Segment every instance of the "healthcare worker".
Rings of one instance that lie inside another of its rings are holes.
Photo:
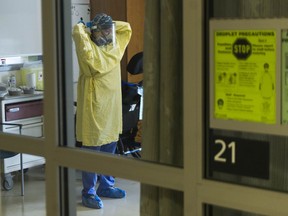
[[[113,21],[111,17],[103,13],[95,15],[93,20],[85,25],[83,21],[74,26],[72,35],[75,43],[76,50],[80,71],[77,89],[76,140],[82,143],[82,148],[104,152],[115,153],[117,142],[122,130],[121,72],[120,63],[131,37],[132,31],[129,23],[118,21]],[[114,177],[83,171],[82,176],[83,189],[82,190],[82,204],[87,207],[98,209],[103,208],[103,203],[100,197],[118,198],[122,198],[126,196],[126,192],[119,188],[114,187]],[[99,184],[97,192],[95,188],[98,176]]]

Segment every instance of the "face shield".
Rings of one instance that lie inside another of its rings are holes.
[[[93,26],[91,28],[91,38],[96,45],[99,46],[111,45],[114,46],[115,44],[115,24],[114,21],[111,25]]]

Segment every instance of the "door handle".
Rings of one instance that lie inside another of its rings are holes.
[[[17,112],[21,109],[18,107],[14,107],[16,108],[12,108],[8,109],[8,112]]]

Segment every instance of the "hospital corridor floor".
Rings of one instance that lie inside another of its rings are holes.
[[[45,191],[45,170],[44,166],[37,167],[31,168],[25,173],[24,184],[24,196],[21,196],[21,177],[20,173],[14,173],[13,181],[14,185],[12,189],[7,191],[2,188],[0,197],[1,201],[0,210],[2,216],[46,216]],[[115,215],[120,216],[139,216],[140,200],[140,183],[138,182],[116,178],[116,182],[115,186],[126,190],[127,196],[122,199],[114,199],[102,198],[104,205],[104,209],[92,209],[84,207],[81,203],[81,190],[82,186],[81,179],[81,174],[78,170],[76,173],[76,190],[75,194],[76,198],[76,216],[111,216]]]

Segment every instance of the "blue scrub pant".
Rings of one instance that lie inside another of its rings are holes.
[[[96,193],[95,187],[97,182],[97,177],[99,177],[99,184],[98,189],[103,189],[112,186],[114,186],[115,180],[113,176],[110,176],[98,174],[89,172],[83,171],[82,172],[82,185],[83,183],[82,195],[85,195],[90,194],[95,195]],[[96,151],[111,153],[115,153],[117,142],[114,142],[100,146],[82,146],[82,148],[83,148]]]

